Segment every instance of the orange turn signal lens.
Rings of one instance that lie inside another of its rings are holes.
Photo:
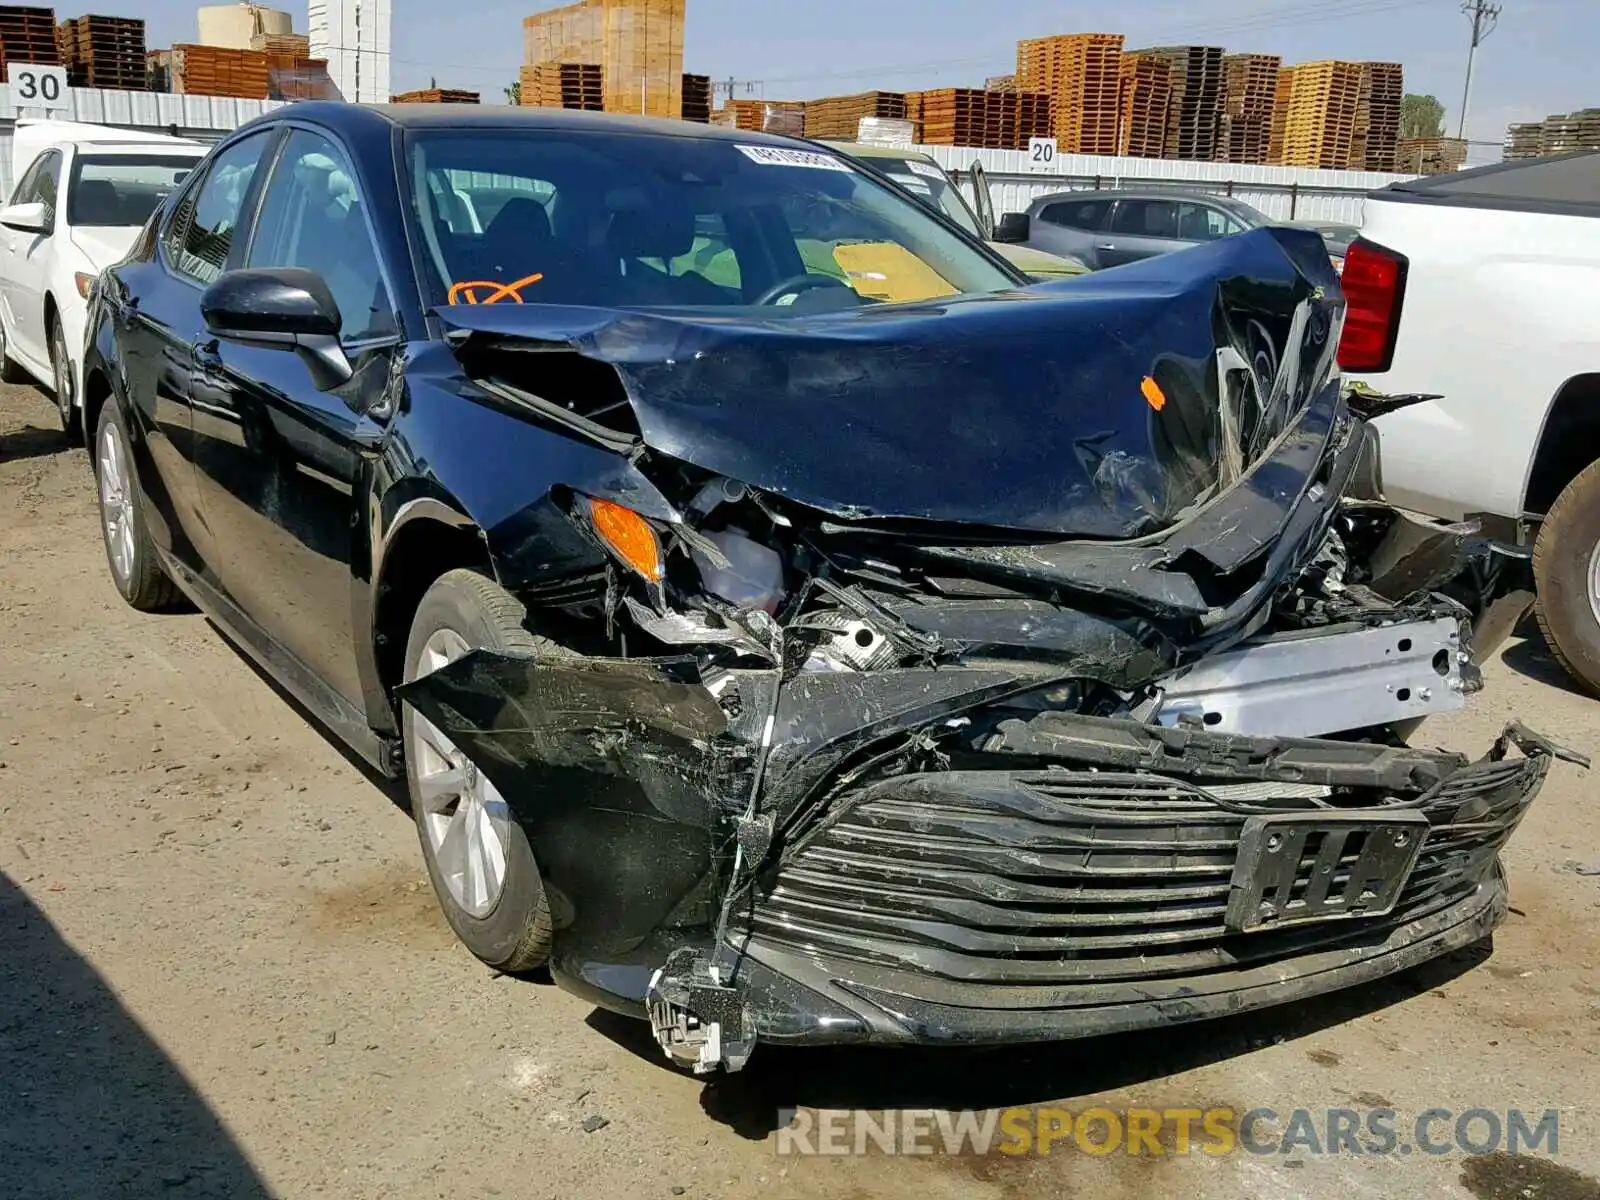
[[[644,519],[628,508],[607,500],[588,498],[588,504],[592,523],[597,533],[620,558],[650,582],[659,582],[663,576],[663,565],[659,542],[654,532]]]
[[[96,279],[95,275],[83,272],[76,272],[74,276],[75,285],[82,298],[88,299]]]

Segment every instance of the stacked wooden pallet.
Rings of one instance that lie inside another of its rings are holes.
[[[789,136],[799,136],[805,133],[806,102],[795,101],[751,100],[729,99],[723,108],[714,114],[713,123],[731,128],[774,133]]]
[[[603,106],[602,66],[597,63],[543,63],[523,66],[520,73],[521,105],[601,112]]]
[[[398,104],[422,103],[437,104],[477,104],[481,102],[480,93],[466,90],[453,89],[430,88],[395,94],[390,97],[390,102]]]
[[[89,15],[62,21],[56,28],[57,50],[72,86],[127,90],[145,90],[147,85],[145,23],[142,19]]]
[[[1403,92],[1403,67],[1397,63],[1370,62],[1361,64],[1362,71],[1351,157],[1348,165],[1352,169],[1391,172],[1396,170],[1396,157]]]
[[[980,89],[946,88],[925,91],[916,95],[914,122],[918,125],[917,139],[921,144],[1003,149],[1017,148],[1019,110],[1018,95]]]
[[[989,77],[985,83],[985,90],[991,91],[1008,92],[1017,91],[1017,80],[1014,74]]]
[[[1026,150],[1033,138],[1053,137],[1056,126],[1055,102],[1051,96],[1037,92],[1020,91],[1015,93],[1018,113],[1016,143],[1012,148]]]
[[[1268,163],[1277,91],[1282,62],[1280,56],[1260,54],[1234,54],[1224,57],[1224,91],[1222,131],[1219,137],[1218,160],[1237,163],[1263,164]]]
[[[1600,110],[1589,109],[1567,114],[1552,114],[1543,121],[1541,141],[1541,152],[1546,155],[1561,154],[1600,148]]]
[[[1600,109],[1592,108],[1566,114],[1552,114],[1542,121],[1510,125],[1505,142],[1505,158],[1510,159],[1523,159],[1568,152],[1600,150]]]
[[[1350,162],[1355,139],[1357,114],[1363,71],[1359,63],[1334,60],[1297,65],[1286,119],[1283,155],[1285,165],[1330,169],[1346,168]]]
[[[251,49],[265,53],[302,59],[310,59],[309,36],[304,34],[288,33],[267,34],[258,32],[251,37]]]
[[[309,57],[303,54],[266,53],[268,69],[268,99],[281,101],[342,99],[327,71],[327,60]]]
[[[169,72],[171,90],[179,93],[250,99],[269,99],[269,69],[267,55],[258,51],[176,43],[171,50]]]
[[[60,65],[61,59],[57,44],[55,12],[52,8],[0,6],[0,81],[5,81],[4,62],[20,62],[44,65]]]
[[[1285,67],[1279,71],[1274,102],[1274,107],[1269,137],[1268,164],[1281,165],[1285,162],[1284,152],[1288,116],[1292,100],[1296,67]]]
[[[850,95],[830,97],[808,101],[805,106],[804,133],[806,137],[854,140],[861,120],[864,116],[902,119],[907,116],[905,93],[869,91]]]
[[[684,74],[682,80],[682,118],[687,121],[705,124],[710,123],[712,103],[712,87],[710,75]]]
[[[1122,34],[1075,34],[1023,40],[1018,43],[1016,86],[1020,91],[1047,94],[1054,102],[1055,133],[1062,152],[1113,155],[1117,152],[1122,58],[1124,39]]]
[[[524,64],[531,65],[550,63],[603,63],[605,49],[604,6],[591,0],[581,2],[535,14],[524,19]]]
[[[1224,91],[1224,51],[1221,47],[1201,46],[1167,46],[1138,51],[1142,55],[1163,57],[1171,63],[1171,98],[1164,152],[1165,158],[1209,161],[1215,159],[1220,132]]]
[[[1429,175],[1454,172],[1465,167],[1468,145],[1464,139],[1438,137],[1400,139],[1397,148],[1398,170],[1408,173]]]
[[[1536,158],[1542,155],[1543,122],[1511,124],[1508,128],[1504,144],[1504,159],[1509,160],[1518,160]]]
[[[603,0],[605,44],[602,64],[605,111],[677,118],[681,117],[686,0]]]
[[[1118,155],[1146,158],[1162,158],[1165,152],[1173,85],[1171,59],[1158,55],[1133,53],[1122,56]]]

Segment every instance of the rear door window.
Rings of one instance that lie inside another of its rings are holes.
[[[1057,202],[1046,206],[1039,214],[1041,220],[1051,224],[1087,231],[1097,231],[1103,228],[1112,203],[1104,200]]]
[[[1152,199],[1126,199],[1118,202],[1112,225],[1112,232],[1126,236],[1171,239],[1179,237],[1178,205],[1172,201]]]

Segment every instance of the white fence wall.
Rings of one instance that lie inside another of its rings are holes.
[[[988,178],[996,214],[1025,210],[1032,198],[1060,191],[1118,187],[1158,187],[1227,194],[1253,206],[1276,220],[1322,221],[1361,225],[1364,197],[1368,192],[1415,176],[1361,171],[1330,171],[1305,168],[1081,155],[1059,155],[1049,172],[1034,171],[1026,152],[935,146],[918,147],[960,178],[970,197],[970,168],[980,162]]]
[[[9,197],[13,186],[11,145],[13,128],[20,117],[51,118],[104,124],[159,133],[172,133],[206,142],[214,141],[246,121],[280,106],[280,102],[100,89],[69,88],[67,111],[46,112],[42,109],[15,104],[10,85],[0,84],[0,197]]]

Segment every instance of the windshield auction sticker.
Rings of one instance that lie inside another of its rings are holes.
[[[783,147],[747,145],[741,143],[737,148],[752,161],[768,166],[791,167],[830,170],[851,173],[852,168],[837,156],[819,152],[799,150]]]

